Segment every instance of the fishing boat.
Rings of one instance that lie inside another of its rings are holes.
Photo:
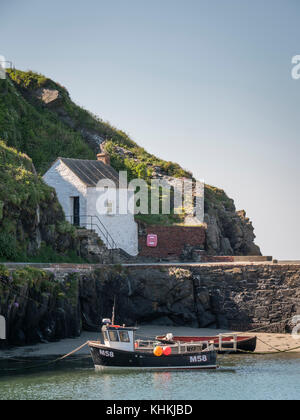
[[[166,345],[177,342],[182,343],[188,343],[192,344],[197,343],[209,343],[214,344],[215,349],[219,354],[230,353],[242,353],[255,352],[257,344],[257,336],[239,336],[234,334],[232,335],[223,335],[207,337],[201,336],[173,336],[173,334],[168,334],[165,336],[157,336],[156,339],[163,344]]]
[[[163,345],[159,340],[136,340],[135,335],[138,328],[115,325],[108,319],[104,319],[102,330],[104,344],[100,341],[89,341],[88,343],[96,370],[100,371],[115,370],[152,370],[157,371],[174,370],[197,369],[217,369],[217,354],[213,344],[205,343],[201,342],[197,343],[192,343],[182,341],[173,344]]]

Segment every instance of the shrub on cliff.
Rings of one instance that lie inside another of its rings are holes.
[[[46,185],[40,176],[35,173],[33,163],[29,157],[8,146],[2,141],[0,143],[0,260],[25,260],[38,254],[42,245],[50,247],[53,255],[57,252],[68,253],[71,246],[76,244],[76,233],[73,227],[64,221],[64,216],[53,189]],[[60,248],[60,237],[64,237],[65,249]]]

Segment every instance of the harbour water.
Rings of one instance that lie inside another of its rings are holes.
[[[152,372],[95,373],[90,357],[85,356],[71,359],[53,365],[41,366],[33,370],[27,368],[34,366],[43,365],[50,360],[42,359],[4,361],[0,362],[0,400],[34,399],[39,400],[59,400],[63,399],[72,400],[165,400],[246,400],[298,400],[300,396],[300,354],[273,356],[219,356],[220,369],[216,371]]]

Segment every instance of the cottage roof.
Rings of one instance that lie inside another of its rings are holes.
[[[106,179],[112,180],[116,185],[119,188],[119,177],[117,171],[110,166],[103,163],[103,162],[96,160],[83,160],[79,159],[59,158],[86,186],[91,187],[96,187],[99,181]]]

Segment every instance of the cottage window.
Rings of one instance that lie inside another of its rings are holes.
[[[113,215],[113,201],[109,201],[109,199],[106,204],[107,212],[108,215]]]

